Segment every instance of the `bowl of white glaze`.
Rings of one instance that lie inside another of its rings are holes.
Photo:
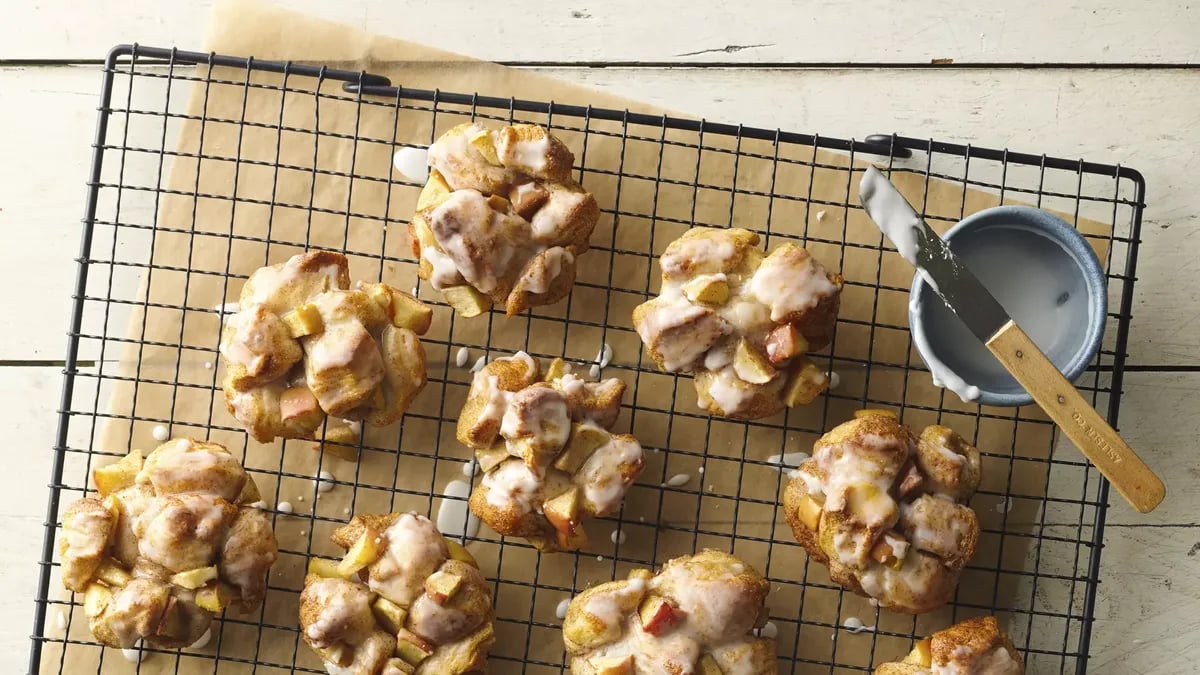
[[[1101,348],[1107,309],[1106,279],[1101,265],[1088,241],[1065,221],[1043,210],[1024,206],[1000,206],[975,213],[949,229],[944,236],[949,246],[1070,382],[1077,380]],[[910,293],[909,322],[915,345],[937,384],[953,390],[965,401],[997,406],[1019,406],[1034,402],[1026,391],[935,293],[919,274],[915,276]]]

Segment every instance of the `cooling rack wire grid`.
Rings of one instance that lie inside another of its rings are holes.
[[[586,373],[606,344],[613,352],[602,373],[629,384],[617,430],[634,432],[648,449],[646,469],[618,513],[590,524],[591,543],[579,553],[540,554],[521,540],[501,539],[485,527],[467,543],[495,588],[497,643],[490,656],[491,673],[564,673],[557,604],[585,587],[707,547],[733,551],[767,576],[782,673],[858,673],[908,652],[914,640],[967,616],[995,613],[1024,654],[1030,673],[1085,672],[1109,486],[1036,410],[970,406],[934,387],[909,338],[905,311],[911,270],[894,255],[858,205],[856,185],[866,161],[888,169],[901,185],[915,186],[927,221],[942,230],[981,206],[1020,202],[1054,210],[1085,232],[1105,263],[1110,297],[1104,348],[1077,386],[1116,425],[1144,192],[1141,175],[1127,168],[895,136],[853,141],[619,111],[395,87],[384,77],[314,66],[129,46],[116,48],[106,61],[70,331],[31,655],[34,672],[323,673],[323,668],[300,639],[294,611],[308,556],[336,554],[327,535],[354,512],[409,510],[436,515],[451,480],[461,480],[472,455],[454,440],[454,423],[472,374],[455,363],[461,348],[474,360],[525,350],[544,361],[561,356]],[[89,469],[127,452],[130,443],[149,450],[154,426],[176,435],[216,439],[245,461],[270,507],[291,500],[295,513],[272,512],[281,547],[264,608],[251,615],[225,614],[203,649],[146,652],[138,665],[94,642],[79,597],[62,592],[55,543],[64,506],[90,492]],[[307,441],[254,444],[223,410],[217,349],[222,301],[233,301],[250,271],[308,248],[339,250],[351,259],[352,278],[383,279],[436,306],[434,327],[425,338],[430,382],[401,424],[364,434],[357,464],[314,452]],[[778,512],[783,483],[780,454],[810,450],[813,440],[863,407],[888,407],[913,426],[942,422],[976,443],[984,453],[984,482],[973,502],[984,533],[951,606],[916,618],[879,610],[830,582],[823,566],[810,565]],[[569,299],[519,317],[455,318],[436,291],[418,283],[405,225],[420,187],[389,168],[396,147],[424,147],[447,129],[468,119],[494,124],[523,120],[548,126],[576,153],[576,178],[596,195],[603,212]],[[797,241],[847,279],[834,344],[815,357],[840,383],[811,405],[754,423],[711,418],[697,409],[690,381],[657,371],[632,329],[630,311],[658,290],[657,254],[694,224],[758,231],[767,247]],[[324,469],[334,475],[335,489],[320,494],[312,478]]]

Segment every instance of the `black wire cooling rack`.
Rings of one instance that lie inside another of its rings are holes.
[[[770,630],[778,635],[781,673],[863,672],[906,653],[914,639],[968,616],[993,612],[1006,625],[1033,673],[1085,672],[1095,604],[1108,485],[1034,408],[1005,409],[963,404],[932,387],[908,336],[904,309],[910,276],[866,220],[853,190],[865,160],[885,165],[896,180],[918,181],[928,221],[942,228],[986,204],[1021,202],[1056,210],[1083,229],[1106,263],[1110,297],[1106,342],[1079,385],[1116,425],[1145,185],[1139,173],[1123,167],[893,136],[854,141],[596,108],[396,87],[384,77],[323,67],[122,45],[106,59],[73,306],[31,651],[32,672],[323,672],[299,638],[294,609],[308,555],[333,553],[327,533],[356,511],[414,510],[432,514],[452,497],[444,489],[471,458],[454,440],[453,425],[471,374],[455,362],[462,347],[474,358],[526,349],[541,359],[563,356],[586,371],[603,344],[614,352],[603,372],[629,383],[621,421],[648,446],[648,466],[620,513],[591,525],[592,543],[580,553],[541,555],[524,543],[483,531],[468,543],[496,590],[498,642],[491,656],[491,672],[564,673],[556,605],[583,588],[706,546],[731,550],[763,571],[772,582]],[[222,410],[216,347],[223,299],[233,300],[250,270],[311,247],[345,251],[357,279],[375,275],[402,287],[417,281],[403,228],[420,186],[391,171],[387,162],[396,146],[427,146],[438,134],[466,119],[532,121],[552,127],[576,152],[578,180],[597,194],[603,214],[570,299],[517,318],[455,319],[435,292],[417,288],[423,299],[438,306],[434,330],[425,338],[431,381],[401,425],[363,436],[359,463],[340,463],[296,440],[270,447],[251,443]],[[292,499],[295,513],[273,512],[282,550],[264,607],[253,615],[224,615],[205,647],[167,652],[146,648],[138,665],[94,642],[78,597],[62,592],[55,546],[62,504],[89,493],[89,468],[150,442],[155,424],[175,434],[218,439],[241,456],[271,505]],[[777,511],[784,474],[769,455],[808,450],[815,438],[863,406],[893,408],[911,424],[945,423],[978,442],[985,457],[983,488],[973,501],[985,532],[950,608],[917,618],[884,612],[831,583],[821,565],[810,565]],[[757,422],[734,422],[701,415],[688,380],[660,374],[643,356],[628,313],[658,288],[654,254],[692,225],[735,225],[762,233],[767,245],[797,239],[847,279],[834,346],[818,359],[841,383],[809,407]],[[332,467],[335,490],[321,494],[311,478]],[[168,179],[182,165],[196,177],[186,190]],[[239,92],[241,106],[216,106],[217,90]],[[351,126],[327,127],[331,106],[340,106]],[[267,154],[249,151],[251,135],[275,140]],[[254,112],[262,96],[277,98],[268,116]],[[285,194],[298,180],[307,198],[289,201]],[[201,140],[176,143],[181,132]]]

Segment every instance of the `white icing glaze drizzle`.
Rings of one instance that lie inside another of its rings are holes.
[[[573,481],[582,487],[585,501],[590,504],[596,515],[602,516],[612,512],[619,504],[628,490],[631,480],[624,476],[631,471],[632,467],[641,463],[643,459],[643,450],[638,442],[627,437],[612,436],[607,443],[596,449],[575,474]]]
[[[568,597],[560,601],[556,607],[555,614],[557,618],[561,620],[565,618],[572,599]]]
[[[423,182],[428,179],[429,171],[429,160],[428,153],[425,149],[419,148],[403,147],[396,151],[393,157],[393,165],[396,170],[405,177],[414,182]]]
[[[137,640],[131,648],[125,648],[121,649],[121,653],[124,659],[129,662],[135,664],[140,663],[143,659],[143,654],[142,650],[143,644],[142,640]]]
[[[516,508],[521,515],[530,512],[536,502],[540,504],[541,479],[524,462],[514,461],[505,461],[484,476],[481,484],[488,489],[487,496],[488,503],[498,508]]]
[[[935,386],[948,389],[956,394],[965,403],[969,403],[978,399],[981,393],[978,387],[970,385],[940,360],[935,357],[926,337],[918,331],[913,331],[912,336],[914,341],[919,347],[919,352],[929,369],[932,381]],[[909,303],[920,312],[920,301],[918,296],[914,296]]]
[[[854,633],[868,632],[874,630],[875,626],[873,625],[867,625],[857,617],[852,616],[847,618],[843,625],[849,632]]]
[[[513,135],[492,132],[492,134],[498,157],[503,165],[519,170],[532,175],[539,175],[546,169],[547,157],[551,147],[551,140],[548,135],[535,139],[520,139]]]
[[[537,259],[541,261],[541,265],[529,265],[523,275],[524,287],[527,291],[536,294],[543,294],[549,291],[553,282],[561,273],[564,266],[574,262],[574,255],[563,247],[553,247],[546,250],[543,256]]]
[[[486,295],[513,289],[535,294],[547,293],[566,265],[574,263],[574,254],[562,246],[579,244],[576,231],[570,231],[583,204],[591,197],[585,192],[548,181],[549,158],[555,144],[548,133],[536,139],[521,138],[507,130],[490,132],[475,123],[464,130],[441,137],[428,149],[429,164],[441,173],[453,192],[425,216],[438,245],[424,247],[421,255],[433,267],[432,284],[439,289],[466,282]],[[470,140],[488,132],[501,166],[491,164]],[[492,207],[485,198],[490,194],[513,200],[513,206]]]
[[[212,627],[210,626],[194,643],[189,646],[189,649],[198,650],[207,646],[211,640],[212,634]]]
[[[479,518],[469,511],[466,500],[471,491],[470,483],[452,479],[443,490],[443,494],[449,497],[456,497],[460,499],[443,499],[439,508],[437,516],[437,529],[445,536],[462,541],[477,536],[480,523]],[[473,462],[469,466],[474,466]]]
[[[793,321],[839,290],[822,265],[805,250],[794,246],[780,247],[763,258],[760,265],[748,276],[717,271],[730,268],[739,249],[727,238],[692,235],[674,241],[659,260],[664,275],[659,297],[643,305],[636,329],[644,344],[653,346],[655,358],[667,372],[689,372],[701,365],[711,375],[697,386],[702,408],[714,405],[729,416],[746,411],[760,395],[777,395],[796,355],[774,360],[778,372],[764,381],[746,372],[738,373],[734,355],[739,339],[743,337],[756,349],[765,349],[775,358],[774,344],[765,344],[769,332],[786,321]],[[716,282],[728,284],[728,299],[713,306],[700,302],[701,290]]]
[[[559,496],[572,483],[578,487],[588,515],[606,515],[618,506],[642,465],[643,453],[641,445],[630,437],[610,435],[604,427],[612,412],[613,388],[621,386],[619,380],[587,381],[571,373],[569,367],[546,386],[543,382],[511,393],[501,389],[499,377],[486,370],[475,374],[468,397],[474,401],[482,401],[475,424],[499,422],[499,433],[511,458],[500,462],[484,475],[481,484],[487,503],[511,517],[524,517],[531,513],[542,514],[542,505],[548,499]],[[563,448],[568,445],[572,431],[577,428],[601,437],[599,446],[582,460],[573,474],[551,465]],[[520,352],[501,361],[518,362],[526,372],[537,372],[537,364],[529,354]],[[602,402],[593,407],[589,400]]]
[[[820,263],[803,249],[793,248],[777,250],[767,257],[753,275],[748,285],[749,291],[761,302],[770,307],[770,321],[781,321],[789,316],[809,310],[817,306],[821,300],[836,292],[837,286],[828,279],[826,271]]]
[[[450,256],[433,246],[422,247],[422,256],[431,266],[431,275],[429,280],[435,289],[440,290],[453,286],[460,285],[464,280],[455,262]]]
[[[400,515],[384,534],[386,545],[384,554],[370,566],[370,576],[368,584],[371,590],[404,607],[410,606],[424,591],[424,581],[450,556],[445,540],[431,521],[423,516],[407,513]],[[460,519],[456,526],[463,527]]]
[[[560,189],[551,189],[547,200],[532,217],[529,222],[534,238],[540,242],[552,242],[558,240],[562,235],[561,226],[570,215],[574,211],[587,199],[586,193]]]
[[[916,251],[917,247],[916,233],[920,225],[919,218],[897,190],[892,187],[884,174],[871,165],[866,171],[860,183],[859,190],[860,198],[869,216],[896,248],[900,255],[917,267]]]
[[[671,476],[664,485],[672,487],[680,487],[687,484],[691,479],[691,474],[681,473]]]
[[[766,461],[770,464],[778,464],[781,471],[791,468],[797,467],[811,456],[807,453],[803,452],[791,452],[782,454],[774,454],[769,456]]]

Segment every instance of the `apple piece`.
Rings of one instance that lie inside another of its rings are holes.
[[[563,550],[576,550],[584,546],[587,542],[586,533],[582,527],[579,516],[579,512],[581,504],[581,494],[578,487],[573,486],[565,492],[543,503],[543,514],[555,529],[558,547]]]
[[[501,162],[498,156],[491,133],[487,130],[480,130],[469,138],[470,143],[489,164],[496,166],[500,166]]]
[[[324,323],[318,309],[310,303],[305,303],[288,312],[282,316],[282,320],[288,329],[290,336],[296,338],[322,333],[324,329]]]
[[[397,633],[397,641],[395,649],[396,656],[413,666],[417,666],[435,651],[435,647],[419,636],[406,629],[401,628]]]
[[[566,374],[571,372],[571,368],[569,364],[561,358],[556,358],[551,361],[543,377],[543,381],[550,382],[561,378]]]
[[[802,357],[793,367],[791,376],[782,394],[782,400],[787,407],[794,407],[810,403],[828,387],[828,378],[822,370],[808,359]]]
[[[433,308],[409,294],[395,289],[391,289],[392,300],[391,309],[391,317],[393,326],[410,330],[419,335],[424,335],[428,330],[432,322]]]
[[[140,450],[133,449],[127,455],[115,463],[93,469],[92,473],[94,481],[100,494],[105,497],[110,494],[133,484],[142,467],[144,461]]]
[[[886,536],[877,541],[870,552],[870,557],[877,562],[881,564],[898,570],[903,564],[903,559],[895,554],[896,552]]]
[[[454,308],[457,313],[464,318],[471,318],[486,313],[491,307],[491,300],[470,286],[453,286],[443,290],[444,297],[449,305]]]
[[[452,599],[461,587],[463,579],[460,575],[440,570],[430,575],[425,581],[424,587],[427,595],[438,605],[444,605]]]
[[[904,498],[915,492],[922,484],[924,479],[920,472],[915,465],[910,464],[905,472],[902,473],[902,478],[897,489],[899,497]]]
[[[578,515],[580,504],[580,491],[578,487],[573,486],[554,498],[547,500],[543,503],[543,513],[558,532],[571,532],[578,526]]]
[[[484,473],[488,472],[510,457],[506,446],[502,440],[500,443],[489,448],[476,450],[475,455],[480,467]]]
[[[917,642],[914,646],[913,650],[904,658],[903,663],[921,666],[926,668],[931,667],[932,663],[931,643],[931,639],[927,637]]]
[[[338,578],[345,579],[350,577],[341,575],[339,567],[341,561],[331,559],[314,557],[309,559],[306,572],[323,578]]]
[[[422,211],[428,208],[434,207],[443,201],[451,192],[451,188],[441,174],[435,169],[431,169],[426,184],[419,195],[416,207],[416,211]]]
[[[320,410],[318,402],[314,394],[305,386],[285,388],[280,397],[280,412],[282,420],[287,421],[315,413]]]
[[[491,195],[487,197],[486,202],[489,208],[500,213],[508,213],[511,204],[505,197],[498,195]]]
[[[371,527],[365,527],[363,532],[338,565],[338,573],[344,578],[348,578],[377,560],[383,553],[383,537]]]
[[[685,613],[680,610],[664,597],[655,595],[650,595],[642,602],[639,608],[639,613],[642,629],[647,633],[656,637],[661,637],[669,633],[685,617]]]
[[[885,528],[894,524],[898,515],[898,505],[887,492],[872,484],[853,484],[846,487],[845,495],[845,503],[855,520],[865,526],[874,528],[883,523]]]
[[[819,524],[822,511],[822,507],[809,495],[805,495],[798,504],[797,509],[797,514],[801,522],[812,531],[817,532],[819,529]]]
[[[630,571],[626,578],[630,580],[639,579],[643,581],[649,581],[654,577],[653,573],[649,570],[641,568],[637,568]]]
[[[415,667],[409,664],[403,660],[397,657],[393,657],[388,660],[385,665],[381,675],[410,675],[416,672]]]
[[[213,613],[220,613],[237,599],[238,595],[232,587],[223,582],[216,582],[197,590],[194,602],[202,608]]]
[[[352,662],[353,652],[341,643],[326,647],[313,647],[312,649],[323,662],[344,668],[349,666]]]
[[[568,532],[564,532],[560,531],[556,532],[556,541],[558,549],[564,551],[576,551],[586,546],[589,540],[586,531],[580,526]]]
[[[206,585],[209,582],[217,578],[218,574],[218,570],[216,566],[210,566],[183,571],[175,574],[171,578],[171,583],[190,590],[194,590]]]
[[[256,483],[251,475],[247,474],[246,479],[239,497],[235,500],[238,505],[246,505],[253,504],[262,500],[262,495]]]
[[[740,379],[751,384],[764,384],[768,382],[776,375],[776,371],[760,351],[743,338],[738,343],[735,354],[733,367],[735,372]]]
[[[808,350],[808,345],[807,341],[794,324],[785,324],[774,329],[767,336],[764,344],[768,359],[772,365],[779,366],[791,358]]]
[[[376,598],[371,607],[377,619],[387,630],[391,634],[397,634],[404,626],[407,616],[407,611],[402,607],[381,596]]]
[[[698,675],[724,675],[724,672],[714,657],[710,653],[706,653],[701,659],[699,664]]]
[[[549,191],[535,182],[518,184],[511,189],[508,196],[513,205],[515,212],[528,221],[549,198]]]
[[[630,654],[623,656],[594,656],[588,659],[587,663],[592,668],[592,672],[596,675],[632,675],[635,673],[634,660],[634,656]]]
[[[703,275],[689,281],[683,287],[683,294],[692,302],[718,306],[723,305],[728,301],[730,294],[729,284],[723,275]]]
[[[128,583],[131,579],[130,575],[120,564],[109,558],[105,558],[99,565],[93,575],[111,587],[122,587]]]
[[[568,441],[561,452],[553,463],[555,468],[573,475],[596,450],[608,443],[611,439],[611,433],[595,424],[587,423],[573,423],[571,432]]]
[[[451,559],[466,563],[478,569],[478,563],[472,554],[460,543],[449,538],[445,538],[450,557]]]
[[[112,599],[112,591],[108,588],[101,584],[93,582],[87,586],[84,595],[84,610],[87,617],[93,618],[102,614]]]
[[[330,426],[326,429],[325,440],[328,442],[356,445],[361,432],[347,424],[341,425]]]

